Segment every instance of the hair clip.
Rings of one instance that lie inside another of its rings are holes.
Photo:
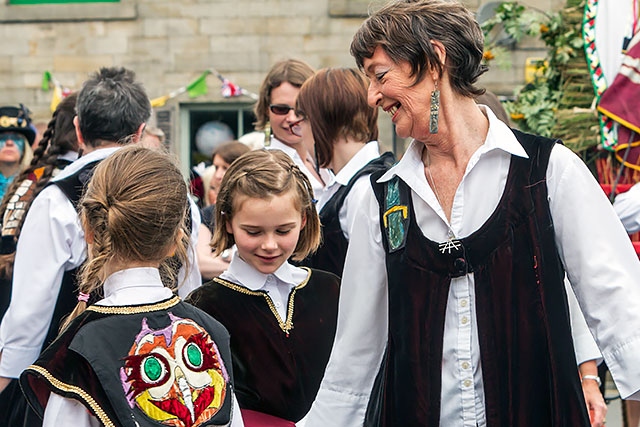
[[[89,298],[90,295],[88,293],[80,292],[79,291],[78,297],[79,298],[77,298],[79,302],[88,302]]]
[[[222,216],[226,215],[226,212],[225,211],[221,211],[220,213]]]
[[[318,200],[314,198],[312,198],[311,201],[313,204],[317,204],[318,202]]]

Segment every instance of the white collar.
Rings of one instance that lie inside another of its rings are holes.
[[[271,136],[270,145],[264,148],[271,149],[277,149],[284,152],[293,159],[297,159],[302,160],[302,159],[296,150],[288,145],[282,142],[273,136]]]
[[[482,105],[477,105],[489,120],[489,129],[484,143],[472,156],[467,167],[467,172],[477,163],[481,156],[493,150],[501,150],[512,155],[528,158],[528,155],[511,130],[506,124],[498,119],[489,107]],[[397,175],[406,181],[412,178],[404,175],[408,175],[420,174],[420,179],[424,181],[424,171],[422,161],[422,154],[424,147],[424,143],[413,140],[399,162],[386,172],[377,182],[385,182],[390,180],[393,176]]]
[[[342,185],[347,185],[354,175],[367,164],[380,156],[379,149],[379,145],[377,141],[370,141],[363,146],[345,165],[335,176],[334,181]]]
[[[103,284],[104,298],[110,297],[123,290],[134,287],[137,288],[143,287],[150,288],[164,288],[158,268],[149,267],[138,267],[136,268],[131,268],[118,271],[110,275]],[[171,293],[170,289],[166,288],[169,293]]]
[[[273,274],[264,274],[258,271],[247,263],[238,255],[237,251],[235,251],[228,269],[219,277],[232,281],[254,291],[262,289],[270,276],[275,276],[278,280],[291,286],[296,286],[304,281],[310,273],[306,270],[292,265],[288,262],[283,263]]]
[[[50,181],[57,181],[65,178],[72,175],[81,169],[86,165],[94,161],[103,160],[111,154],[121,148],[119,145],[118,147],[114,147],[102,148],[94,150],[87,154],[80,157],[64,169],[54,178]]]

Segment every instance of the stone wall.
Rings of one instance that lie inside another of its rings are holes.
[[[47,70],[67,88],[77,89],[90,72],[101,66],[121,65],[133,69],[144,83],[151,98],[166,94],[190,82],[206,69],[214,68],[232,81],[250,91],[257,92],[261,81],[269,67],[276,61],[288,57],[298,57],[317,67],[355,65],[348,51],[352,36],[366,15],[368,8],[376,8],[380,1],[346,0],[123,0],[119,3],[71,4],[20,6],[0,5],[0,37],[3,42],[0,52],[0,91],[2,104],[25,103],[33,112],[37,121],[48,121],[51,92],[41,90],[42,73]],[[251,105],[249,98],[223,99],[218,89],[220,85],[215,76],[209,76],[209,94],[190,100],[186,94],[169,101],[172,118],[174,139],[180,140],[194,133],[183,128],[189,127],[187,111],[194,106],[220,106],[230,102]],[[513,70],[492,70],[483,77],[482,84],[500,94],[510,94],[523,79],[525,57],[544,55],[535,41],[524,41],[513,54]],[[391,127],[386,117],[381,117],[381,138],[387,145],[391,144]],[[557,0],[532,0],[530,4],[544,10],[557,9],[560,5]],[[470,8],[477,9],[481,3],[477,0],[466,2]],[[188,150],[179,150],[187,156]]]

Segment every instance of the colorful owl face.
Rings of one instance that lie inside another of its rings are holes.
[[[142,322],[142,328],[124,361],[124,365],[121,369],[121,377],[125,393],[131,407],[136,406],[152,419],[169,426],[178,427],[197,427],[217,413],[224,402],[227,383],[229,378],[216,345],[206,331],[192,320],[179,318],[169,313],[171,324],[162,330],[151,330],[148,326],[146,317]]]

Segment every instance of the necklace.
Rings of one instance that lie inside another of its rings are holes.
[[[440,252],[444,254],[446,252],[449,254],[457,252],[462,248],[462,242],[456,238],[455,234],[452,229],[449,221],[447,219],[446,223],[448,228],[448,237],[447,241],[443,242],[438,245]],[[431,186],[437,201],[441,208],[443,206],[440,198],[438,192],[436,184],[431,172],[431,161],[430,154],[427,149],[426,165],[428,178],[431,182]]]

